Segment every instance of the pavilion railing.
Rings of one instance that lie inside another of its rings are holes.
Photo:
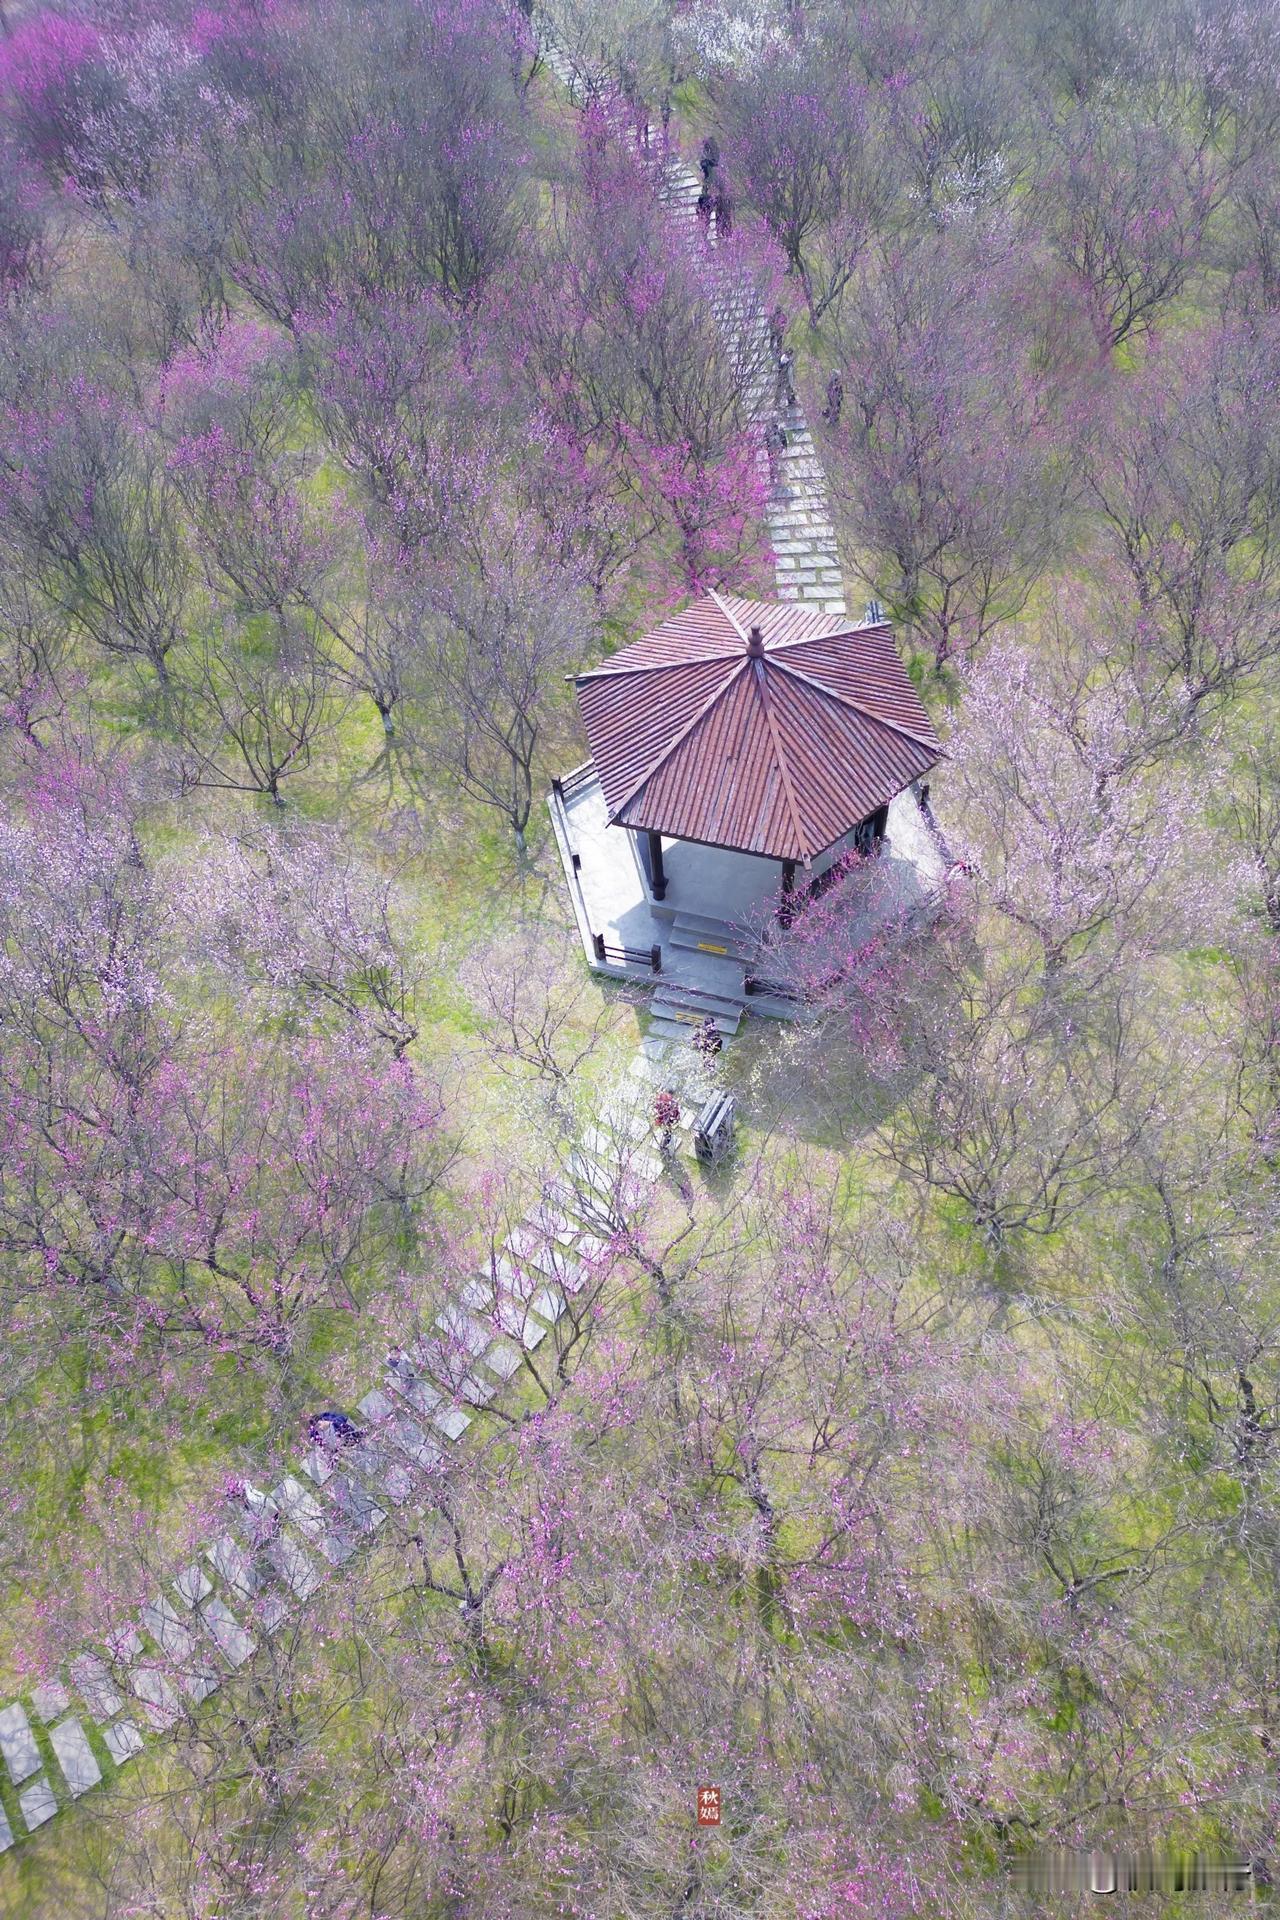
[[[567,774],[552,777],[552,790],[562,798],[570,797],[592,782],[597,777],[593,760],[589,759]]]
[[[681,999],[698,1000],[716,1003],[721,1006],[734,998],[730,993],[718,992],[677,981],[676,988]]]
[[[744,991],[748,996],[763,995],[773,998],[792,1001],[798,1004],[805,998],[804,991],[791,982],[759,975],[749,974],[744,979]]]
[[[579,922],[598,963],[615,966],[642,968],[648,973],[656,975],[662,972],[661,951],[658,944],[642,949],[607,941],[604,934],[591,929],[589,915],[580,879],[581,857],[572,844],[566,802],[597,778],[593,761],[588,760],[567,774],[552,777],[552,806],[558,815],[563,846],[568,855],[571,869],[570,878],[578,911]]]
[[[597,959],[603,963],[643,966],[654,975],[662,972],[660,946],[656,943],[647,949],[635,949],[606,942],[603,933],[593,933],[592,938],[594,951]]]

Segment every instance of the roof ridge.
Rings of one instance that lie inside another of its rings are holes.
[[[893,629],[889,622],[879,622],[870,624],[849,622],[846,618],[843,624],[836,626],[831,632],[802,634],[793,638],[771,643],[766,640],[767,650],[773,652],[788,651],[801,646],[815,645],[859,634],[876,633],[893,640]],[[815,618],[838,620],[840,616],[819,613],[817,609],[803,608],[803,612],[812,613]]]
[[[736,656],[737,647],[730,647],[726,651],[685,656],[681,659],[611,667],[605,662],[583,674],[573,676],[575,685],[584,681],[669,670],[684,665],[697,665],[709,661],[731,659]],[[746,637],[732,614],[713,589],[709,589],[707,594],[728,622],[734,635],[738,640],[745,641]],[[620,651],[624,654],[648,639],[652,639],[660,629],[641,636]]]
[[[575,685],[588,681],[598,681],[608,678],[621,678],[661,671],[671,671],[687,665],[695,666],[711,662],[735,659],[738,650],[736,646],[723,652],[695,655],[673,660],[667,660],[610,668],[604,664],[585,673],[571,676]],[[639,641],[629,643],[629,646],[639,645]]]
[[[750,661],[748,656],[743,654],[737,667],[714,687],[702,704],[685,724],[670,740],[661,754],[646,769],[641,776],[624,795],[616,809],[610,811],[610,821],[618,819],[625,808],[629,807],[642,790],[712,708],[728,690]]]
[[[742,642],[747,643],[748,635],[735,615],[714,588],[708,588],[708,596],[729,621],[737,636]]]
[[[812,856],[795,797],[783,744],[776,722],[768,692],[764,657],[752,658],[756,691],[763,709],[780,771],[786,803],[803,864],[807,867],[811,864]]]
[[[821,681],[787,663],[775,661],[777,671],[790,675],[804,685],[904,737],[927,750],[943,751],[936,737],[929,739],[922,737],[918,732],[872,707],[826,685]]]

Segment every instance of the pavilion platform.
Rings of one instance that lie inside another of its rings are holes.
[[[710,1012],[725,1033],[735,1031],[743,1010],[790,1018],[802,1011],[786,933],[777,920],[780,882],[778,861],[664,837],[665,899],[656,901],[634,832],[608,824],[605,797],[590,761],[556,785],[548,803],[586,960],[597,973],[653,985],[657,1021],[692,1023]],[[913,924],[932,913],[949,859],[941,837],[913,787],[891,801],[881,850],[865,875],[855,872],[839,883],[847,895],[847,914],[841,914],[843,940],[859,944],[890,923]],[[756,978],[792,991],[750,990]]]
[[[929,909],[947,860],[930,823],[923,783],[944,750],[883,618],[851,622],[848,615],[709,589],[645,634],[573,679],[591,759],[573,775],[553,780],[552,814],[587,961],[599,971],[654,980],[654,1019],[661,1037],[682,1037],[709,1019],[722,1034],[734,1033],[746,1008],[791,1017],[808,1010],[800,969],[822,985],[864,963],[857,948]]]

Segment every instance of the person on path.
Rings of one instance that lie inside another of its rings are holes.
[[[675,1128],[679,1124],[680,1114],[679,1100],[674,1090],[667,1088],[657,1094],[654,1106],[654,1125],[660,1136],[660,1151],[664,1157],[670,1156]]]
[[[822,417],[826,424],[833,429],[839,425],[844,395],[844,387],[842,378],[838,370],[833,370],[828,380],[826,390],[826,401]]]
[[[343,1412],[336,1410],[327,1410],[310,1418],[308,1425],[309,1439],[313,1445],[354,1445],[364,1438],[364,1430],[360,1428]]]
[[[699,224],[705,237],[709,238],[711,215],[713,208],[713,196],[705,183],[697,199],[695,210]]]
[[[628,62],[623,65],[620,84],[625,102],[630,112],[636,132],[637,145],[643,153],[649,150],[649,126],[647,108],[642,97],[637,73],[633,65]]]
[[[709,1014],[701,1023],[693,1037],[691,1044],[707,1066],[711,1066],[723,1048],[723,1040],[713,1016]]]
[[[771,420],[765,430],[765,448],[771,489],[776,491],[780,483],[782,470],[782,456],[787,446],[787,438],[785,430],[777,420]]]
[[[769,335],[770,351],[776,363],[783,350],[788,323],[788,315],[780,304],[773,311],[769,320]]]
[[[777,377],[775,403],[779,409],[789,411],[795,408],[797,402],[793,374],[793,355],[785,349],[777,357]]]
[[[417,1376],[417,1370],[398,1344],[392,1346],[388,1352],[385,1362],[386,1372],[393,1377],[400,1386],[407,1389],[413,1385]]]
[[[709,183],[719,165],[720,155],[718,144],[713,136],[709,136],[702,142],[700,165],[704,181]]]
[[[713,197],[713,210],[715,214],[716,235],[718,240],[725,240],[732,236],[732,202],[728,190],[723,181],[719,180],[715,187]]]

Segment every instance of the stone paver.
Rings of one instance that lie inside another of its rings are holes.
[[[183,1603],[189,1607],[194,1607],[212,1591],[212,1585],[198,1564],[193,1563],[180,1573],[174,1583],[175,1589]]]
[[[557,1282],[566,1292],[576,1295],[583,1290],[590,1275],[590,1268],[582,1261],[576,1260],[558,1250],[549,1250],[537,1263],[541,1272]],[[655,1178],[660,1168],[656,1163],[651,1174],[646,1169],[646,1177]],[[595,1238],[589,1235],[584,1238]]]
[[[132,1677],[134,1692],[154,1730],[164,1732],[173,1726],[181,1715],[181,1705],[175,1692],[165,1675],[152,1666],[140,1666],[134,1670]]]
[[[39,1752],[25,1711],[20,1704],[14,1703],[0,1711],[0,1749],[12,1779],[17,1785],[39,1770],[41,1763]]]
[[[19,1805],[28,1831],[33,1832],[56,1814],[58,1805],[55,1795],[47,1779],[43,1776],[19,1795]]]
[[[357,1535],[350,1531],[334,1530],[326,1535],[319,1545],[319,1550],[326,1563],[335,1568],[343,1567],[353,1556],[359,1544]]]
[[[456,1306],[448,1305],[436,1318],[435,1325],[473,1357],[479,1356],[484,1350],[489,1338],[487,1331],[474,1317]]]
[[[198,1610],[199,1616],[210,1636],[233,1669],[241,1666],[254,1650],[256,1643],[220,1598],[215,1595],[206,1599]]]
[[[303,1470],[314,1483],[323,1486],[335,1471],[335,1462],[327,1447],[317,1444],[310,1448],[302,1462]]]
[[[118,1766],[122,1766],[142,1749],[144,1743],[142,1734],[133,1721],[126,1719],[103,1726],[103,1737],[112,1758]]]
[[[544,1287],[534,1294],[531,1303],[534,1311],[547,1321],[554,1324],[566,1310],[566,1301],[557,1287]]]
[[[392,1403],[381,1390],[376,1388],[371,1390],[358,1402],[358,1409],[369,1422],[376,1424],[389,1418],[393,1411]]]
[[[401,1505],[409,1496],[413,1488],[413,1479],[403,1462],[378,1441],[367,1436],[352,1461],[353,1466],[377,1498],[387,1499],[393,1505]]]
[[[69,1670],[74,1685],[94,1718],[101,1721],[112,1718],[122,1707],[123,1701],[104,1664],[96,1655],[82,1654],[71,1661]]]
[[[31,1696],[32,1707],[42,1723],[48,1724],[66,1710],[70,1703],[66,1688],[58,1680],[46,1680],[33,1689]]]
[[[500,1301],[495,1310],[495,1319],[505,1332],[521,1342],[522,1346],[530,1352],[534,1351],[547,1336],[549,1329],[541,1322],[532,1316],[527,1309],[512,1301]]]
[[[323,1536],[327,1525],[323,1511],[315,1497],[307,1491],[297,1479],[290,1475],[285,1475],[278,1486],[272,1490],[272,1497],[283,1516],[310,1538],[318,1540]]]
[[[471,1416],[462,1409],[454,1406],[443,1406],[432,1415],[432,1421],[447,1438],[457,1441],[471,1424]]]
[[[136,1627],[131,1621],[108,1631],[105,1637],[105,1644],[113,1659],[123,1662],[131,1661],[143,1652],[143,1643]]]
[[[457,1391],[460,1397],[478,1409],[482,1409],[492,1401],[495,1396],[497,1389],[494,1383],[474,1372],[469,1372],[460,1380]]]
[[[166,1596],[158,1596],[139,1610],[143,1624],[176,1669],[174,1676],[181,1687],[197,1704],[214,1691],[219,1683],[192,1633]]]
[[[206,1552],[206,1556],[221,1580],[245,1599],[251,1598],[258,1590],[261,1583],[249,1553],[229,1534],[220,1537]]]
[[[257,1616],[266,1634],[274,1634],[289,1616],[289,1604],[285,1596],[279,1593],[266,1593],[257,1605]]]
[[[522,1358],[519,1352],[506,1341],[494,1340],[482,1357],[484,1365],[493,1371],[502,1382],[507,1382],[522,1365]]]
[[[182,1621],[172,1603],[162,1596],[157,1596],[140,1609],[140,1616],[145,1629],[171,1659],[180,1662],[189,1660],[195,1647],[194,1638]]]
[[[371,1533],[386,1520],[385,1511],[379,1507],[365,1488],[344,1474],[336,1475],[330,1491],[335,1507],[359,1533]]]
[[[71,1795],[76,1798],[99,1783],[102,1777],[101,1770],[82,1726],[78,1720],[72,1717],[53,1726],[50,1733],[51,1743]]]
[[[298,1544],[287,1535],[282,1534],[267,1547],[265,1556],[287,1588],[301,1601],[309,1597],[320,1583],[321,1573]]]
[[[425,1435],[422,1429],[408,1415],[397,1415],[389,1424],[387,1430],[389,1438],[405,1455],[419,1465],[427,1468],[437,1466],[444,1457],[439,1447]]]

